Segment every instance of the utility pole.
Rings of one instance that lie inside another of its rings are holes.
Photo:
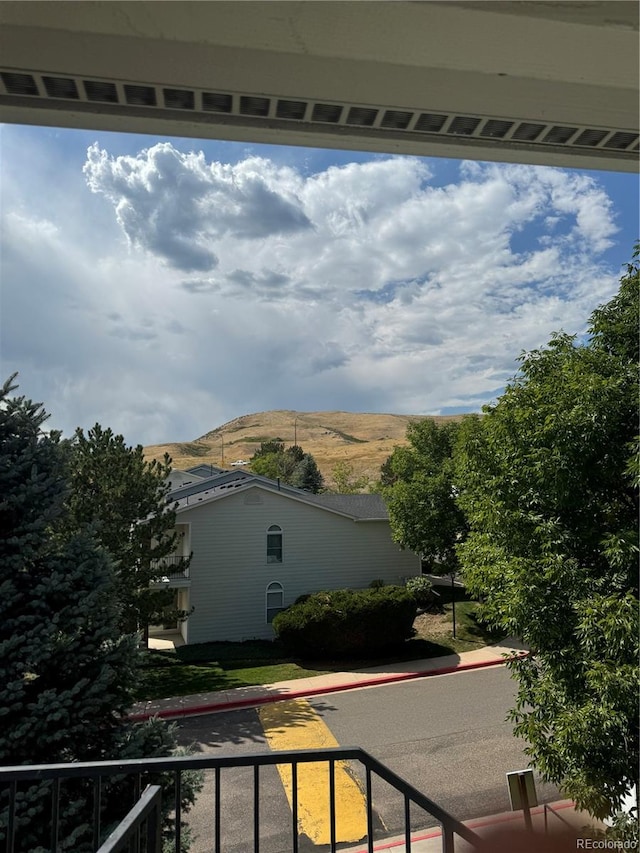
[[[297,446],[297,416],[294,421],[294,446]]]
[[[224,438],[222,434],[221,437],[221,466],[224,467]]]

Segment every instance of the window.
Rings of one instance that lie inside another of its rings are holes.
[[[284,609],[284,589],[282,584],[278,582],[271,582],[266,588],[266,620],[269,625],[272,621],[276,614]]]
[[[267,563],[283,563],[282,529],[278,525],[271,525],[267,531]]]

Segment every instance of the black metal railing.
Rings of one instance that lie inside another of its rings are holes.
[[[110,777],[133,775],[136,805],[140,794],[143,775],[173,773],[174,781],[172,812],[172,847],[180,853],[183,822],[181,807],[183,772],[213,770],[215,783],[211,832],[214,853],[222,853],[221,841],[224,818],[221,807],[223,769],[253,767],[252,816],[247,816],[251,838],[245,849],[260,853],[261,834],[260,771],[266,766],[290,765],[292,787],[290,835],[290,853],[299,853],[298,786],[298,769],[301,764],[323,762],[328,764],[328,793],[330,824],[330,852],[335,853],[338,841],[336,833],[336,764],[347,761],[356,763],[364,773],[364,791],[367,831],[367,840],[361,842],[369,853],[373,853],[375,824],[372,788],[375,777],[385,782],[401,796],[403,803],[405,852],[412,853],[411,805],[423,810],[440,824],[442,832],[442,853],[455,853],[454,841],[456,837],[462,838],[475,849],[479,843],[478,836],[432,800],[362,749],[337,747],[317,750],[277,751],[256,754],[217,756],[193,756],[100,762],[10,767],[0,768],[0,790],[9,788],[8,809],[6,813],[6,853],[22,850],[16,828],[16,808],[17,790],[21,784],[51,780],[53,786],[51,800],[51,851],[58,853],[58,807],[60,787],[63,780],[93,779],[92,825],[95,851],[102,841],[101,816],[101,788]],[[122,847],[108,848],[104,851],[126,849]],[[121,820],[129,821],[130,813]]]
[[[140,853],[162,853],[162,830],[161,787],[157,785],[153,786],[148,785],[138,801],[117,827],[100,847],[97,853],[119,853],[133,849]]]
[[[163,575],[169,579],[174,579],[189,578],[189,566],[188,564],[179,568],[186,558],[183,556],[167,556],[151,561],[150,565],[153,571]],[[157,579],[156,583],[162,582]]]

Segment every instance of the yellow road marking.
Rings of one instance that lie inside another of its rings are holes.
[[[278,702],[263,706],[258,712],[265,735],[271,749],[276,750],[314,749],[340,746],[325,723],[306,700],[297,699]],[[329,762],[299,763],[297,776],[298,788],[298,829],[317,845],[329,845],[330,841]],[[358,842],[367,835],[366,807],[364,791],[349,770],[347,762],[339,761],[335,765],[336,842]],[[277,765],[288,801],[292,807],[292,775],[290,765]]]

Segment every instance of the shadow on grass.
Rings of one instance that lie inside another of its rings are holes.
[[[345,657],[337,659],[304,660],[304,668],[326,672],[356,671],[373,667],[422,659],[435,658],[452,655],[458,656],[456,650],[450,645],[433,642],[422,638],[414,638],[406,641],[400,646],[382,653],[367,657],[357,656]]]
[[[213,692],[290,680],[331,672],[354,671],[408,661],[455,655],[473,648],[499,641],[502,636],[487,629],[480,619],[478,605],[463,588],[455,588],[457,637],[427,636],[415,637],[394,648],[368,655],[357,654],[350,657],[311,659],[292,654],[277,640],[253,640],[242,642],[216,642],[182,646],[172,650],[150,650],[145,653],[137,696],[140,701]],[[451,621],[451,589],[440,587],[441,601],[447,621]]]
[[[313,659],[291,656],[278,641],[251,641],[243,643],[211,643],[180,647],[175,650],[149,650],[144,656],[137,696],[139,701],[212,692],[289,680],[333,672],[354,671],[401,662],[457,654],[453,646],[429,641],[421,638],[413,638],[394,648],[367,656],[359,655],[331,659],[319,658]]]

